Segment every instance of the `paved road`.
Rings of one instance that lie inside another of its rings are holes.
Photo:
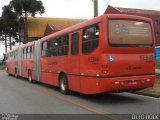
[[[0,73],[0,113],[31,114],[86,114],[122,114],[130,113],[128,114],[137,113],[160,113],[160,100],[159,98],[155,98],[137,95],[129,93],[108,93],[97,95],[92,95],[88,96],[82,94],[74,93],[71,95],[63,95],[60,93],[58,88],[52,87],[47,85],[36,83],[30,84],[27,80],[23,79],[17,79],[12,76],[8,76],[5,72],[1,70]]]

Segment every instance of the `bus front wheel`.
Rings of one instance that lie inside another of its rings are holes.
[[[61,74],[60,77],[60,87],[61,93],[66,95],[70,93],[68,86],[68,82],[67,77],[65,74]]]

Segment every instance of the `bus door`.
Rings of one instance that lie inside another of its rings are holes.
[[[79,48],[79,39],[80,35],[79,34],[81,33],[77,32],[73,32],[75,33],[72,33],[70,39],[71,37],[71,54],[69,68],[70,66],[70,73],[68,73],[72,75],[70,75],[69,84],[71,89],[76,91],[80,91],[81,90],[80,77],[79,79],[80,69],[80,63]]]

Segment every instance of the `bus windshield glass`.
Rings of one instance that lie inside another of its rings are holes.
[[[112,46],[124,46],[129,47],[133,46],[137,47],[142,46],[140,47],[147,46],[152,46],[153,42],[151,27],[150,23],[142,21],[131,20],[127,20],[123,19],[124,20],[109,20],[109,44]]]

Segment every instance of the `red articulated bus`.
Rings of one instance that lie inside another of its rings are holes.
[[[12,60],[12,55],[13,51],[6,53],[8,57],[6,66],[9,74],[16,74],[16,76],[20,76],[28,78],[30,82],[37,81],[48,84],[60,87],[62,93],[65,94],[69,93],[69,91],[74,91],[86,94],[93,94],[105,92],[118,91],[124,91],[142,89],[154,86],[155,76],[154,42],[153,27],[151,19],[138,16],[118,14],[103,15],[65,29],[55,33],[47,36],[37,41],[23,45],[16,49],[18,55],[16,60]],[[15,66],[11,63],[16,62]]]

